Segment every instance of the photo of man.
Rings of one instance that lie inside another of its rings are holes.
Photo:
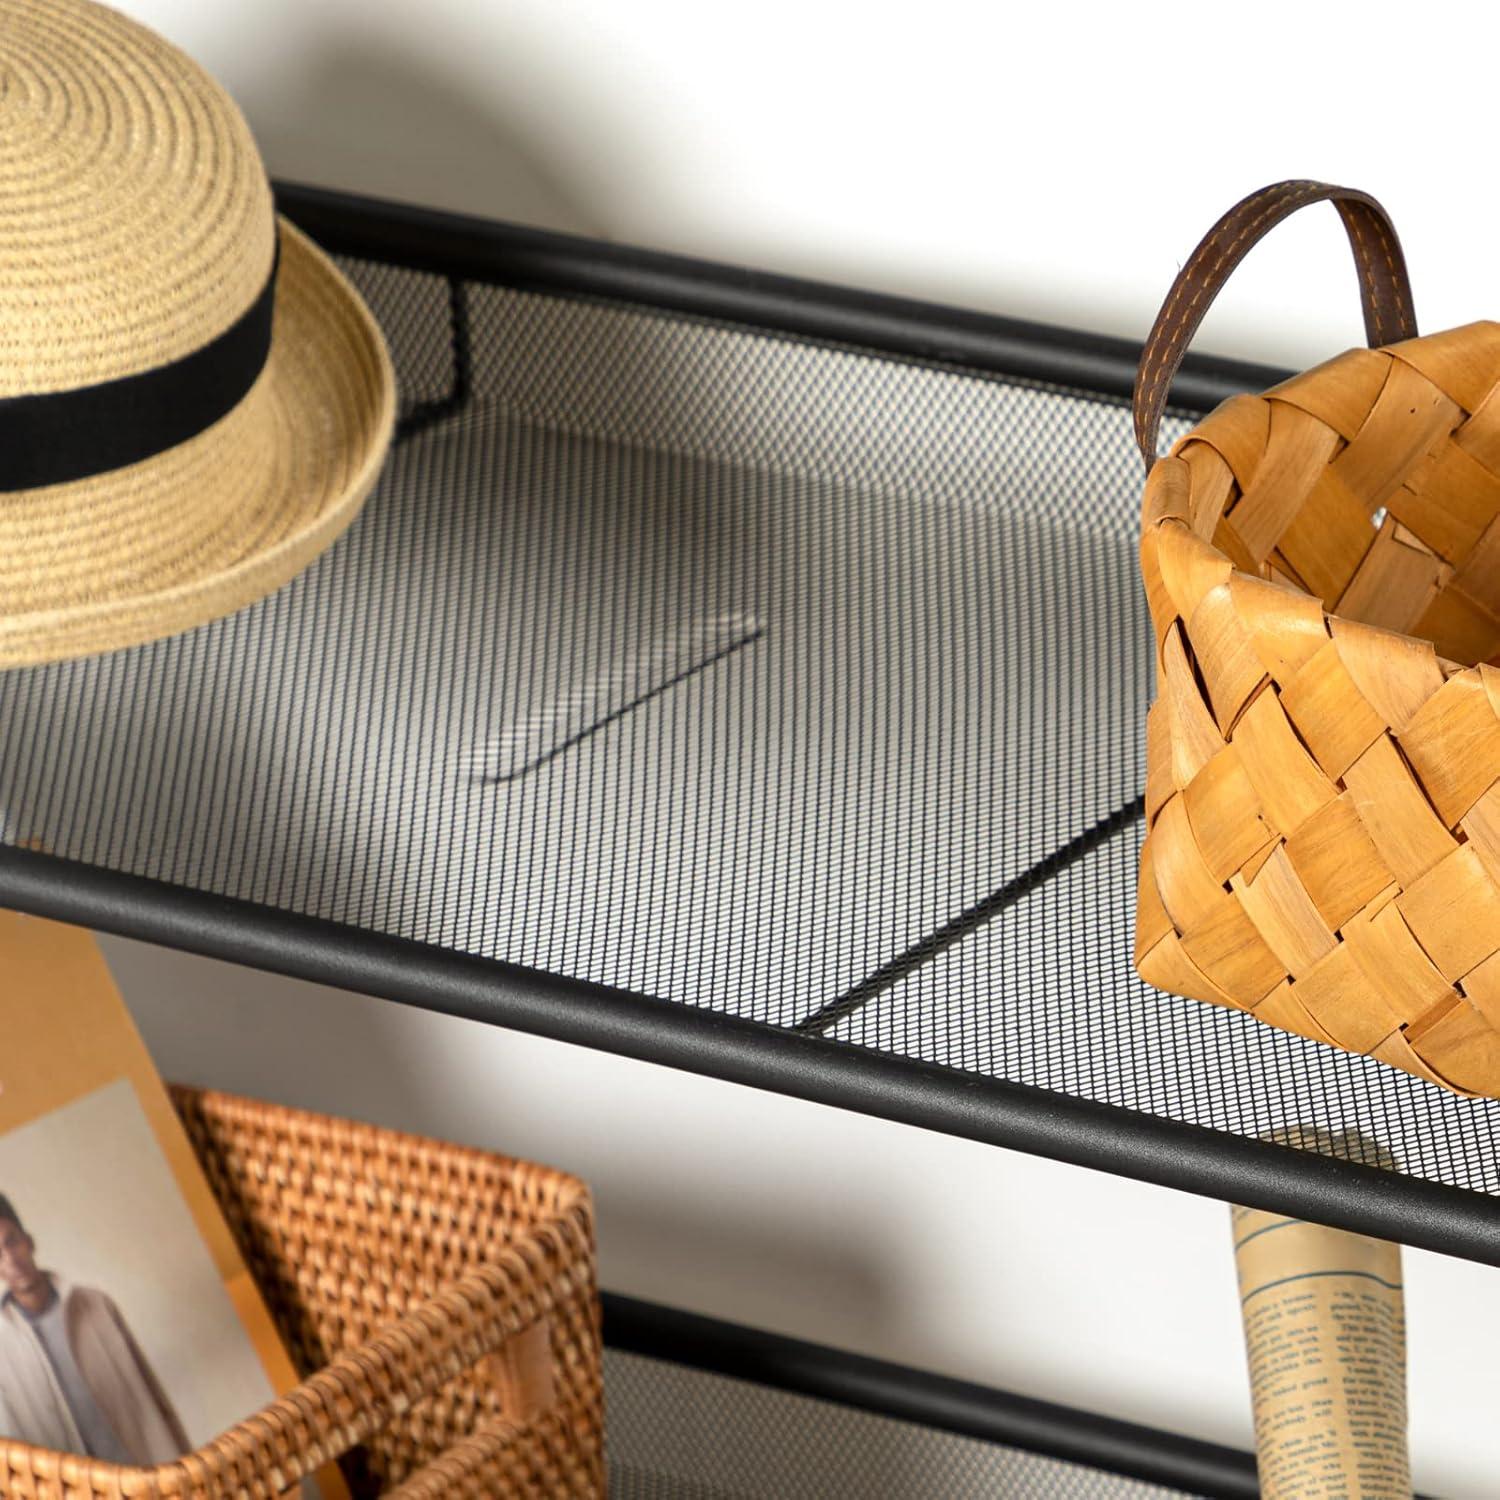
[[[0,1435],[51,1448],[141,1467],[171,1461],[192,1449],[179,1418],[113,1299],[97,1288],[73,1284],[36,1264],[36,1244],[7,1196],[0,1194],[0,1405]]]

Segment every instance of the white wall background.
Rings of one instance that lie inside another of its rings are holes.
[[[246,111],[271,174],[798,275],[1141,338],[1180,262],[1219,213],[1246,192],[1287,175],[1338,180],[1376,193],[1401,230],[1426,331],[1500,313],[1500,203],[1479,172],[1494,128],[1495,11],[1479,4],[1400,12],[1346,3],[1210,7],[1165,0],[1109,8],[841,5],[822,0],[762,0],[752,8],[668,0],[125,0],[119,7],[170,37],[218,76]],[[572,1168],[592,1181],[600,1204],[602,1275],[607,1287],[1241,1446],[1252,1438],[1224,1206],[732,1086],[108,939],[105,951],[168,1075],[495,1147]],[[1456,1500],[1500,1493],[1494,1349],[1500,1344],[1500,1272],[1407,1251],[1413,1445],[1418,1485]],[[1362,341],[1352,262],[1332,208],[1294,218],[1255,253],[1204,325],[1199,347],[1295,367]]]

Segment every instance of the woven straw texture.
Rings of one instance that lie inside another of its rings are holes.
[[[214,1093],[175,1088],[173,1097],[211,1183],[300,1369],[310,1377],[296,1390],[176,1464],[134,1470],[8,1442],[0,1445],[0,1487],[6,1495],[77,1500],[110,1497],[271,1497],[338,1455],[356,1500],[381,1494],[405,1500],[453,1500],[604,1495],[602,1339],[594,1265],[592,1201],[585,1184],[550,1169],[458,1147]]]
[[[1500,1094],[1500,668],[1500,385],[1500,324],[1483,323],[1342,355],[1261,394],[1231,398],[1152,467],[1143,499],[1141,561],[1157,644],[1157,696],[1147,717],[1147,835],[1141,854],[1134,961],[1144,980],[1175,993],[1248,1010],[1271,1025],[1378,1058],[1461,1094]]]
[[[92,0],[0,0],[0,399],[65,391],[123,378],[178,360],[217,338],[253,305],[267,280],[279,231],[281,247],[269,359],[246,396],[220,420],[158,455],[71,482],[0,492],[0,669],[98,652],[160,637],[236,610],[287,582],[349,526],[375,482],[394,426],[394,372],[380,331],[354,289],[315,245],[280,216],[249,126],[229,94],[194,61],[142,25]]]

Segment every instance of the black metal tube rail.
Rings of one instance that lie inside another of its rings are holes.
[[[603,1297],[605,1343],[611,1348],[1037,1454],[1219,1500],[1253,1500],[1260,1493],[1254,1454],[1071,1407],[1044,1401],[606,1292]]]
[[[1211,1197],[1275,1211],[1477,1261],[1500,1265],[1500,1203],[1486,1195],[1181,1122],[787,1030],[261,905],[13,847],[0,847],[0,905],[282,974],[643,1060]]]
[[[278,208],[329,252],[391,261],[444,276],[462,276],[521,289],[621,301],[822,340],[854,344],[888,353],[1065,386],[1126,401],[1130,398],[1142,346],[1128,340],[746,268],[277,179],[272,182]],[[1234,393],[1265,388],[1287,378],[1288,371],[1189,352],[1173,384],[1172,405],[1188,412],[1206,412]]]

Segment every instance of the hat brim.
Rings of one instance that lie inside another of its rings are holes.
[[[328,257],[284,216],[277,215],[281,246],[270,353],[256,384],[230,413],[188,441],[133,465],[65,484],[0,494],[0,668],[34,665],[136,645],[206,623],[258,601],[292,579],[337,539],[356,517],[379,476],[395,428],[395,374],[382,333],[362,299]]]

